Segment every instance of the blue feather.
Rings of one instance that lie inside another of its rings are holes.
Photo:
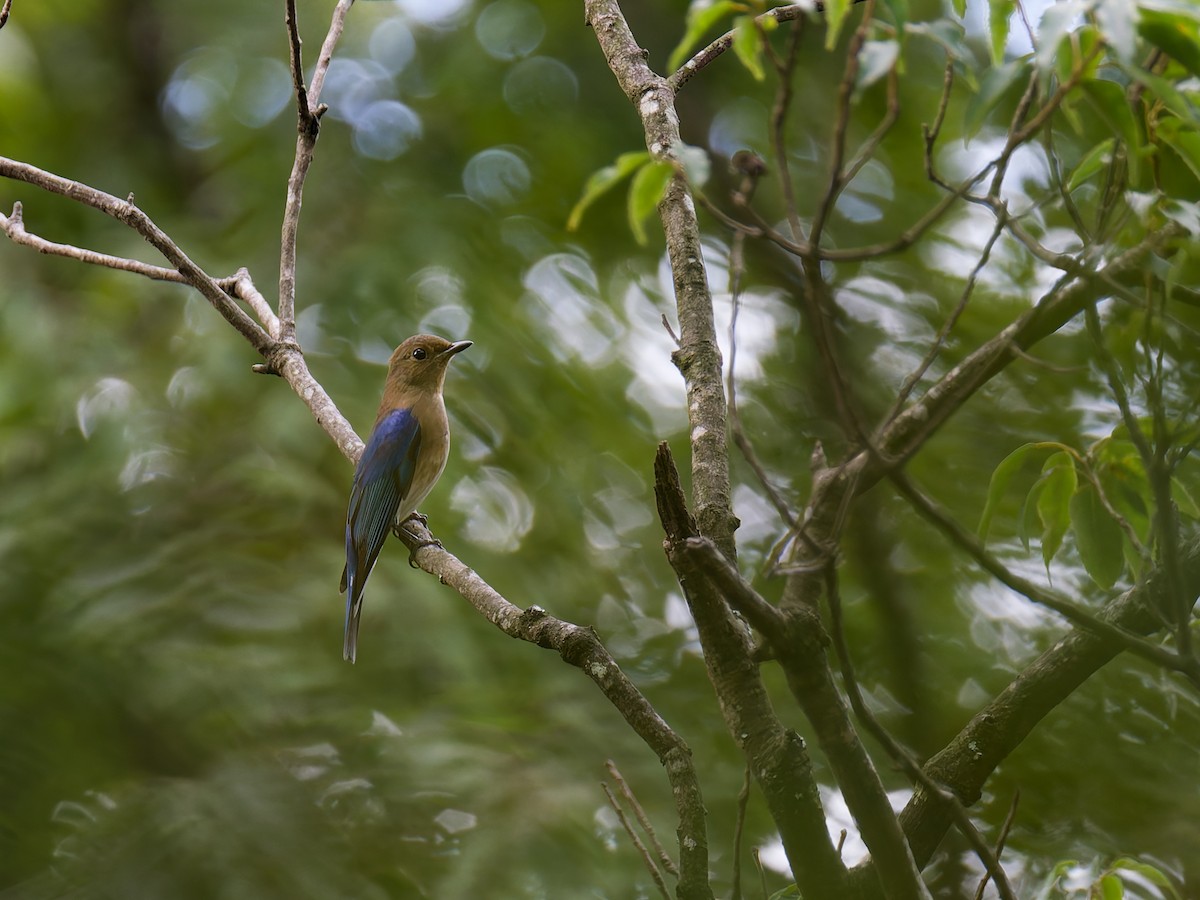
[[[364,586],[395,520],[396,516],[411,488],[421,442],[421,429],[416,415],[410,408],[390,410],[377,421],[355,471],[346,524],[346,567],[343,577],[343,589],[347,590],[347,599],[343,657],[354,662]]]

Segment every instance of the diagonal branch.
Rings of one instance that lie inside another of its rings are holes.
[[[507,635],[557,652],[565,662],[580,669],[591,679],[639,737],[654,751],[665,767],[672,787],[679,819],[680,875],[677,895],[685,900],[713,897],[708,881],[708,855],[705,808],[688,744],[675,733],[612,658],[593,630],[556,618],[537,605],[523,609],[507,600],[461,561],[434,541],[432,534],[415,520],[409,520],[397,533],[412,552],[412,559],[419,567],[455,590],[489,621]]]
[[[312,376],[298,346],[278,340],[252,320],[229,296],[227,280],[217,281],[193,262],[150,218],[130,201],[124,201],[91,187],[4,157],[0,157],[0,175],[27,183],[94,208],[122,222],[143,236],[173,264],[184,282],[196,288],[221,314],[267,361],[254,367],[255,371],[281,375],[309,408],[317,422],[334,440],[343,454],[356,460],[364,445],[323,387]],[[237,276],[236,293],[262,316],[266,305],[244,269]]]
[[[1077,626],[1022,671],[1011,683],[969,722],[949,744],[926,763],[925,772],[938,783],[947,786],[968,806],[978,800],[984,783],[999,764],[1013,752],[1045,716],[1077,690],[1084,681],[1124,649],[1122,642]],[[1145,636],[1160,630],[1170,591],[1161,568],[1143,583],[1109,602],[1098,615],[1110,625]],[[951,823],[940,799],[919,789],[902,812],[900,820],[919,865],[926,865]],[[1194,541],[1181,551],[1181,574],[1185,591],[1194,598],[1200,593],[1200,542]],[[864,865],[855,869],[856,882],[868,885],[873,875]]]
[[[748,636],[744,627],[733,616],[725,600],[696,563],[692,542],[698,538],[694,519],[690,516],[670,450],[664,441],[655,457],[655,495],[665,535],[664,549],[677,574],[703,645],[705,662],[727,729],[743,752],[760,787],[781,838],[798,886],[807,897],[834,897],[843,895],[846,871],[829,838],[810,759],[801,738],[778,720],[761,678],[757,664],[747,651]],[[708,539],[700,539],[699,546],[708,548],[730,568],[727,558]]]
[[[123,200],[94,188],[5,157],[0,157],[0,176],[24,182],[52,193],[66,197],[98,210],[128,226],[140,234],[171,263],[188,284],[196,288],[238,332],[244,336],[259,353],[266,357],[277,348],[270,335],[233,302],[222,286],[195,263],[142,211],[134,204],[133,199]]]

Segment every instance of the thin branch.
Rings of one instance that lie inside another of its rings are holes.
[[[737,808],[733,841],[733,853],[731,883],[731,900],[742,900],[741,881],[741,850],[745,820],[750,795],[751,781],[751,769],[748,763],[744,772],[743,783],[737,798]]]
[[[885,416],[883,422],[889,422],[894,419],[907,401],[913,389],[939,354],[948,336],[968,304],[979,275],[988,262],[993,246],[1003,232],[1003,221],[998,219],[991,235],[985,243],[980,255],[968,278],[957,304],[940,328],[933,343],[916,368],[905,378],[889,411]]]
[[[301,46],[295,9],[295,0],[286,0],[287,8],[286,23],[289,39],[291,68],[297,105],[297,140],[293,166],[289,176],[281,232],[278,314],[280,323],[280,341],[294,344],[296,335],[295,314],[297,244],[299,221],[305,181],[314,156],[321,117],[327,108],[317,104],[333,51],[343,31],[346,15],[355,0],[340,0],[335,8],[329,30],[323,44],[311,88],[307,90],[304,85]]]
[[[42,254],[59,256],[87,264],[133,273],[155,280],[191,286],[189,279],[178,271],[132,259],[101,253],[72,245],[53,242],[28,232],[24,225],[22,203],[16,202],[10,217],[0,213],[0,228],[15,244],[33,249]],[[252,308],[262,324],[273,338],[278,338],[278,322],[273,312],[253,283],[245,268],[234,275],[214,280],[230,296],[240,298]]]
[[[737,322],[740,305],[740,285],[744,262],[743,258],[744,236],[740,231],[734,235],[731,247],[729,272],[731,301],[731,315],[729,329],[729,364],[726,376],[726,389],[729,421],[733,440],[750,466],[774,507],[790,530],[796,523],[795,514],[781,495],[771,483],[767,473],[745,431],[737,404],[735,370],[737,346]]]
[[[956,825],[994,880],[1001,900],[1016,900],[1016,896],[998,860],[997,856],[987,844],[959,801],[952,792],[929,777],[909,752],[891,735],[865,703],[845,637],[842,610],[836,565],[832,561],[825,569],[826,594],[828,601],[833,642],[839,661],[844,685],[856,717],[884,748],[893,760],[914,783],[941,797]]]
[[[846,167],[843,177],[844,184],[851,183],[864,166],[872,159],[880,144],[898,120],[900,110],[899,103],[897,66],[895,63],[887,75],[887,86],[885,114],[876,127],[860,147],[851,163]]]
[[[1168,669],[1184,674],[1195,686],[1200,687],[1200,664],[1194,658],[1184,657],[1149,642],[1092,614],[1056,591],[1042,587],[1012,572],[982,546],[977,539],[911,483],[903,473],[895,468],[889,468],[888,475],[897,489],[921,515],[937,527],[954,544],[1002,583],[1037,604],[1052,610],[1065,618],[1074,625],[1091,630],[1111,641],[1120,643],[1124,649]]]
[[[235,304],[221,285],[195,263],[130,199],[124,200],[91,187],[5,157],[0,157],[0,175],[38,187],[48,192],[69,198],[106,214],[138,232],[167,259],[191,286],[196,288],[238,332],[244,336],[259,353],[266,357],[278,349],[277,344],[268,333]]]
[[[613,760],[606,760],[606,768],[620,790],[623,797],[634,813],[637,820],[651,843],[659,862],[665,871],[677,877],[679,873],[677,866],[663,847],[649,818],[639,801]]]
[[[465,564],[439,544],[425,526],[412,519],[396,532],[411,552],[416,565],[452,588],[504,634],[556,652],[565,662],[582,670],[595,684],[632,729],[653,750],[666,768],[679,818],[680,860],[679,897],[712,899],[708,880],[708,851],[704,804],[690,749],[623,672],[593,630],[557,618],[538,606],[520,607],[507,600]]]
[[[634,830],[620,805],[606,782],[601,782],[602,789],[610,806],[616,814],[620,823],[626,832],[642,860],[664,900],[671,900],[662,874],[646,847]]]
[[[184,284],[190,284],[189,280],[177,270],[142,262],[137,260],[109,255],[71,245],[52,242],[31,233],[25,229],[23,218],[23,205],[19,202],[15,202],[10,216],[0,215],[0,227],[15,244],[28,247],[42,254],[61,256],[89,264],[130,272],[155,280]],[[234,279],[223,279],[217,282],[227,290]]]
[[[302,42],[299,35],[295,0],[286,0],[285,24],[289,39],[289,54],[293,84],[297,102],[298,116],[302,122],[312,119],[312,115],[307,96],[307,91],[304,79],[302,60]]]
[[[922,124],[922,129],[924,141],[924,158],[925,172],[928,179],[944,188],[949,188],[937,175],[933,157],[934,147],[944,122],[954,81],[954,59],[947,54],[947,60],[943,80],[943,87],[933,126]]]
[[[772,149],[780,182],[781,192],[792,237],[795,242],[807,244],[799,216],[786,145],[786,122],[793,96],[792,80],[799,49],[799,44],[804,32],[804,19],[798,19],[792,27],[786,54],[776,65],[778,84],[771,114],[772,130]]]
[[[7,22],[10,14],[13,0],[4,0],[3,4],[0,8],[0,28],[3,28]]]
[[[1011,829],[1015,821],[1020,798],[1020,791],[1016,789],[998,837],[994,854],[998,866],[1001,855]],[[982,900],[988,882],[994,877],[995,872],[988,867],[977,889],[974,900]]]
[[[841,192],[847,181],[843,169],[852,95],[859,67],[859,54],[865,42],[875,9],[875,0],[866,0],[866,10],[858,27],[853,34],[848,48],[844,72],[838,87],[836,106],[837,110],[829,151],[830,158],[828,184],[819,202],[810,228],[809,243],[813,246],[820,246],[823,229]]]
[[[732,47],[735,31],[729,31],[698,52],[667,78],[670,87],[675,93],[701,70]],[[779,23],[800,18],[812,9],[810,4],[802,3],[786,6],[777,7],[756,17],[756,23],[760,23],[767,18],[772,18]]]

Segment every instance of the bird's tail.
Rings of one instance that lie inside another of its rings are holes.
[[[344,660],[354,663],[356,659],[357,642],[359,629],[359,623],[362,606],[362,595],[352,586],[347,598],[346,614],[344,635],[343,656]]]

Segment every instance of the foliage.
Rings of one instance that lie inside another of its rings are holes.
[[[957,521],[973,523],[1002,563],[1095,613],[1121,591],[1137,588],[1196,532],[1197,234],[1200,230],[1200,11],[1186,0],[1068,0],[1039,9],[1007,3],[835,2],[792,18],[759,3],[625,4],[633,32],[663,75],[727,32],[731,45],[678,87],[682,145],[645,149],[637,119],[572,3],[357,3],[321,98],[329,104],[300,222],[299,337],[313,371],[362,434],[370,424],[390,346],[420,329],[476,341],[447,386],[455,450],[425,511],[439,539],[510,599],[595,628],[622,667],[692,749],[707,808],[714,892],[729,896],[744,756],[724,726],[655,511],[651,460],[660,439],[683,457],[694,435],[664,318],[676,320],[672,282],[652,215],[681,171],[701,212],[708,280],[742,426],[765,480],[799,518],[812,494],[814,446],[836,464],[862,448],[852,417],[870,434],[966,364],[975,350],[1066,287],[1163,234],[1133,268],[1115,271],[1092,302],[1020,347],[906,457],[905,473]],[[0,896],[654,897],[654,885],[594,783],[614,758],[667,844],[678,823],[660,764],[583,676],[535,647],[503,638],[455,594],[408,566],[397,543],[372,575],[358,666],[340,662],[340,533],[350,468],[281,381],[251,375],[252,353],[190,289],[36,254],[3,241],[0,253]],[[280,4],[16,1],[0,36],[0,153],[136,200],[207,270],[224,276],[245,265],[269,295],[295,127]],[[1117,860],[1082,867],[1094,896],[1187,896],[1200,890],[1193,777],[1200,702],[1181,677],[1127,653],[1082,684],[998,767],[969,813],[993,843],[1017,788],[1022,798],[1002,858],[1021,896],[1060,889],[1078,860]],[[838,556],[846,639],[870,710],[922,761],[940,749],[1068,626],[992,581],[884,481],[846,506]],[[772,602],[784,588],[773,567],[798,546],[749,458],[731,454],[740,570]],[[103,216],[14,182],[0,181],[0,212],[22,201],[27,229],[53,240],[149,260],[144,243]],[[762,667],[773,704],[810,747],[832,834],[848,829],[845,860],[865,852],[812,724],[800,714],[776,665]],[[777,825],[755,789],[744,822],[742,891],[758,848],[768,893],[791,896]],[[923,871],[936,896],[971,896],[983,873],[964,841],[952,832]],[[302,0],[298,13],[311,62],[332,4]],[[798,247],[821,215],[818,310]],[[822,320],[853,409],[845,413],[813,332]],[[876,744],[867,746],[887,788],[905,802],[912,786]],[[782,72],[795,93],[777,134],[772,120]],[[729,168],[739,150],[765,162],[765,171]],[[1152,638],[1171,649],[1178,626]]]

